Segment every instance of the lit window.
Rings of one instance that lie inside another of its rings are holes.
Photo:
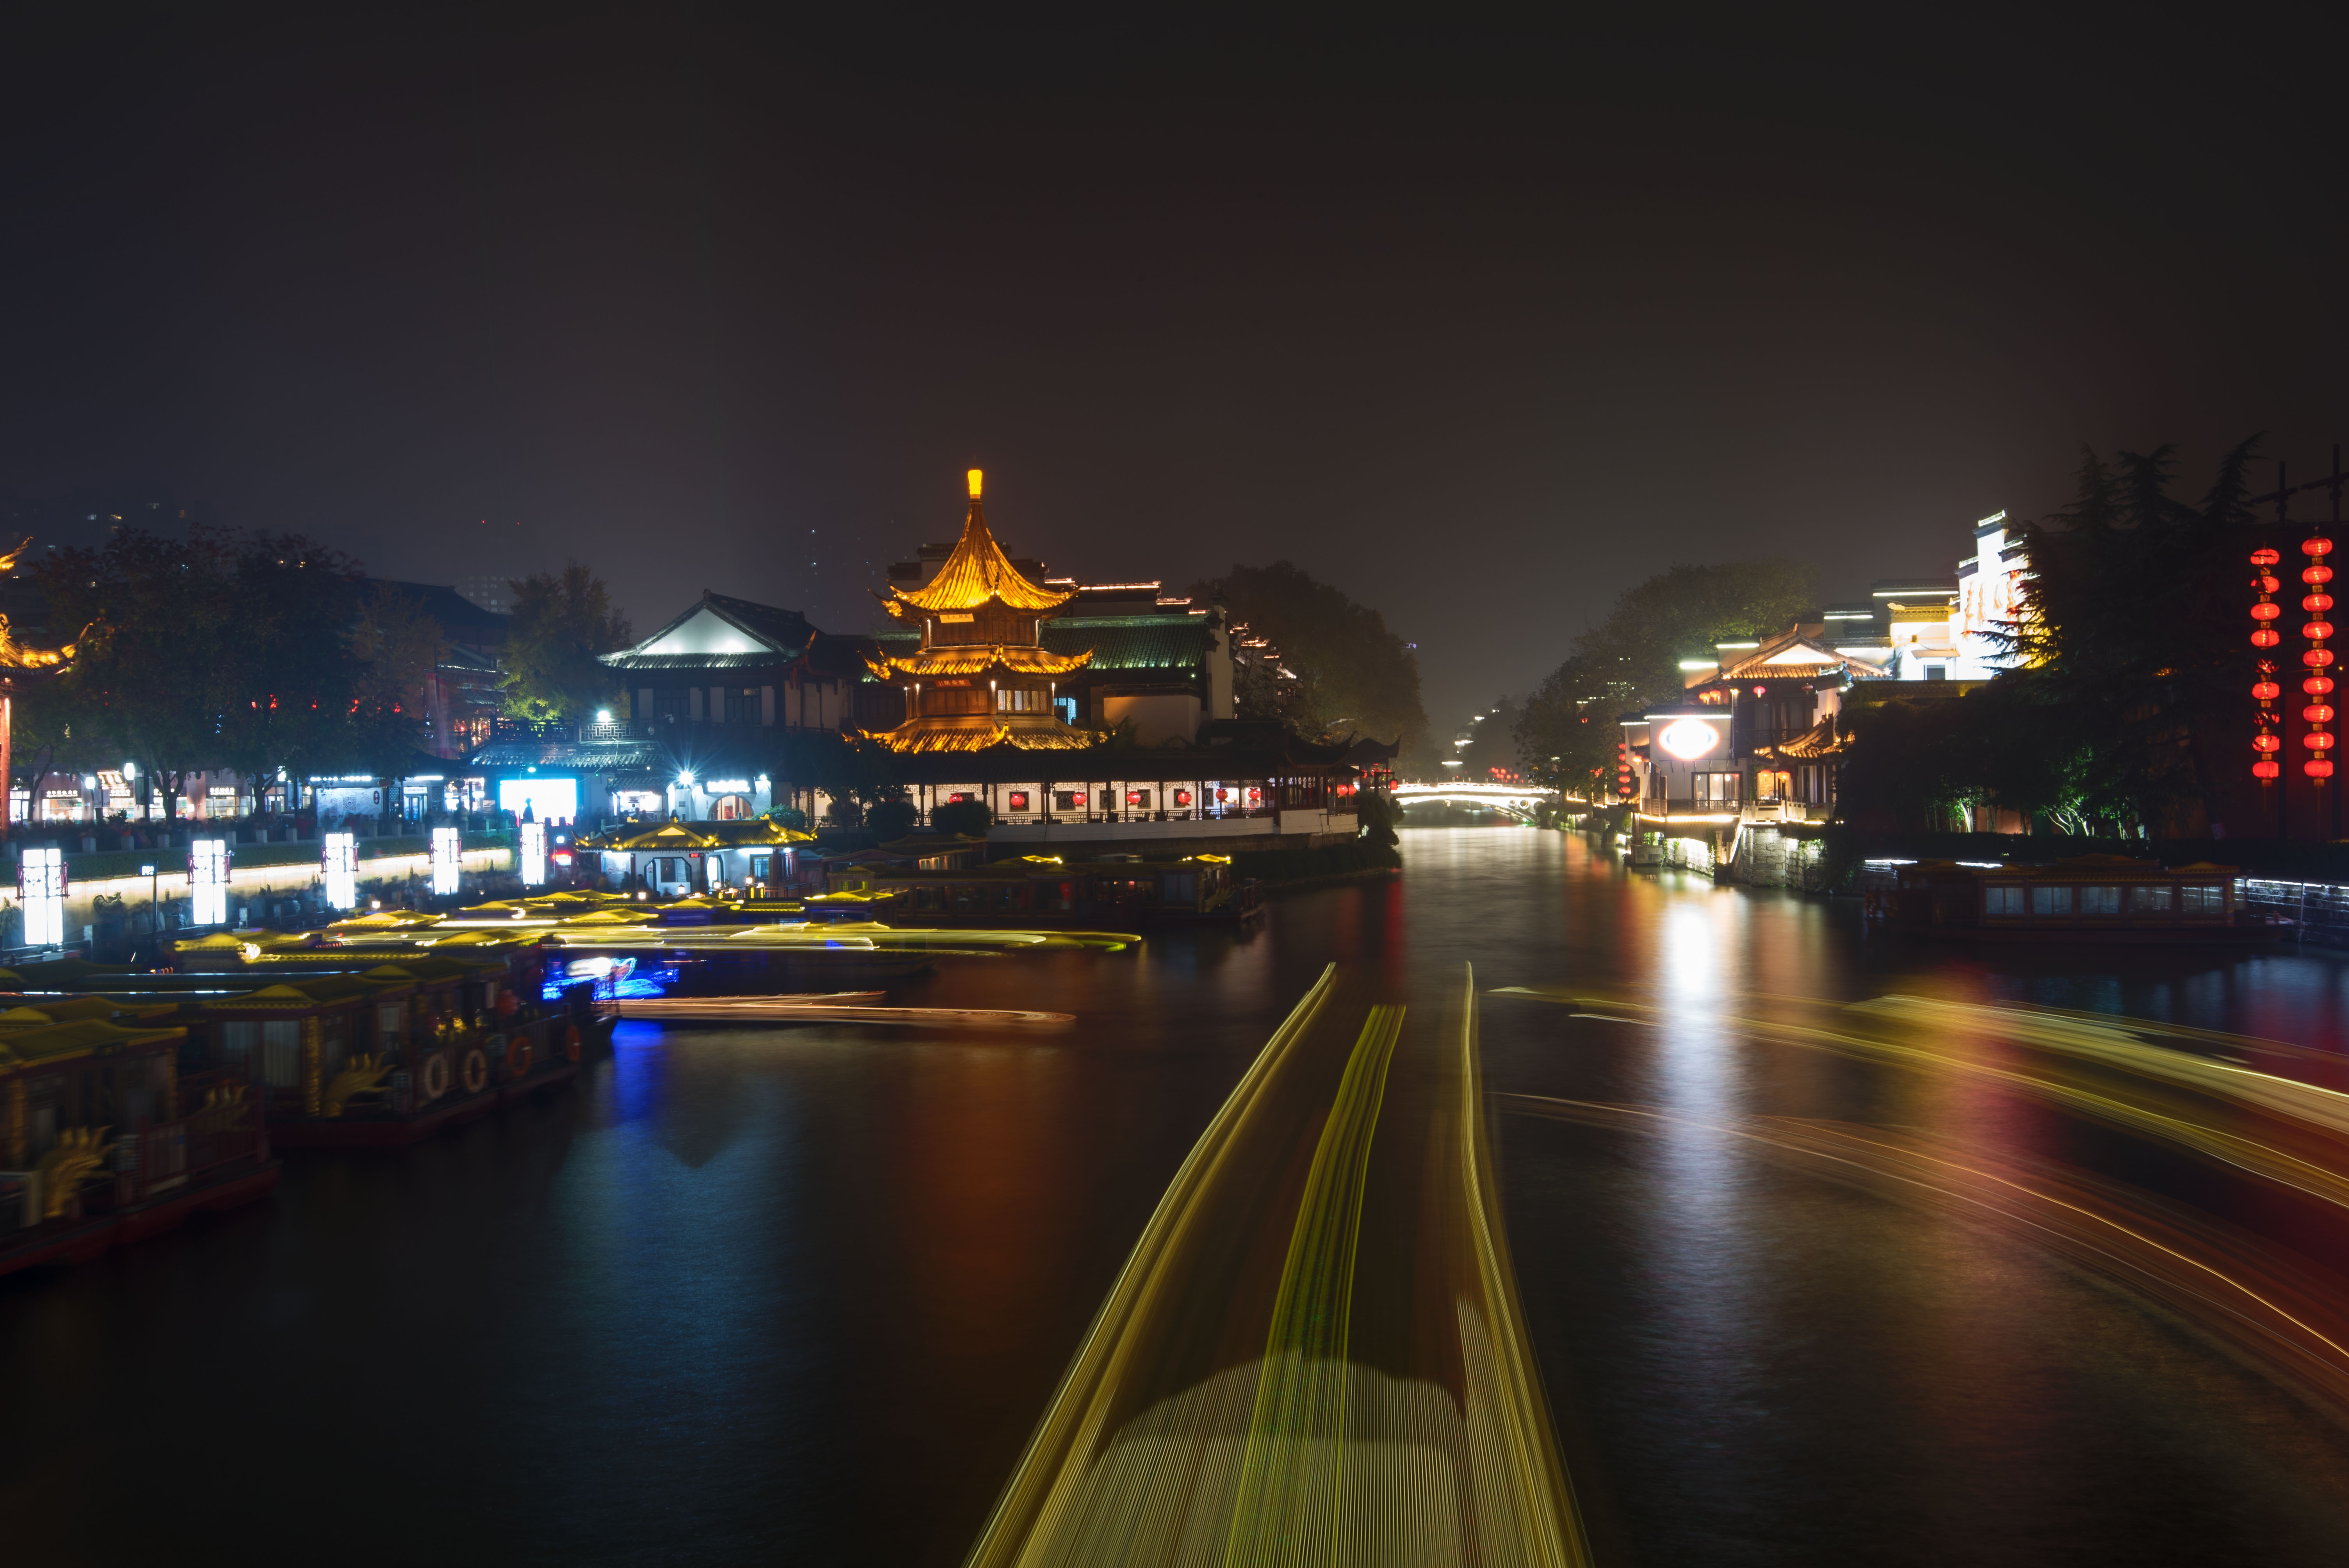
[[[1984,889],[1984,914],[1992,916],[2021,916],[2024,912],[2023,887],[2014,884],[1994,884]]]
[[[2178,890],[2182,914],[2216,917],[2225,911],[2225,889],[2219,885],[2184,886]]]
[[[2167,885],[2140,885],[2131,888],[2131,913],[2168,913],[2172,906],[2172,889]]]
[[[2116,886],[2088,886],[2080,889],[2080,913],[2085,915],[2116,915],[2121,912],[2121,889]]]
[[[2065,886],[2035,886],[2031,889],[2031,913],[2036,916],[2066,915],[2072,913],[2072,889]]]

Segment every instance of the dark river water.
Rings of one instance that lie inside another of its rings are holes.
[[[1289,896],[1252,933],[1164,933],[1138,952],[960,962],[906,989],[918,1005],[1043,1007],[1080,1016],[1057,1035],[978,1035],[823,1027],[721,1032],[626,1025],[572,1091],[388,1157],[292,1159],[274,1199],[67,1273],[0,1279],[0,1562],[956,1563],[968,1545],[1122,1261],[1185,1152],[1275,1025],[1332,958],[1433,1013],[1475,965],[1488,1090],[1659,1105],[1697,1119],[1773,1113],[1918,1128],[2090,1166],[2241,1219],[2251,1198],[2063,1118],[1934,1095],[1858,1061],[1773,1056],[1722,1023],[1751,994],[1844,1002],[1899,992],[2113,1012],[2336,1048],[2349,1037],[2349,964],[2327,955],[1940,950],[1862,936],[1856,903],[1722,889],[1678,873],[1630,875],[1567,834],[1464,828],[1407,832],[1403,879]],[[2349,1434],[2188,1323],[2012,1233],[1916,1208],[1724,1145],[1504,1113],[1495,1120],[1502,1188],[1527,1321],[1576,1492],[1601,1563],[2331,1563],[2349,1562]],[[1492,991],[1521,985],[1642,999],[1672,1026],[1640,1028]]]

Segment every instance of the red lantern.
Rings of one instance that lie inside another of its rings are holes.
[[[2280,778],[2280,765],[2273,754],[2282,749],[2282,742],[2271,727],[2281,727],[2281,717],[2272,706],[2281,695],[2280,684],[2272,678],[2277,669],[2274,660],[2261,659],[2252,694],[2258,705],[2258,732],[2252,739],[2255,758],[2252,773],[2264,785]],[[2254,647],[2263,651],[2279,647],[2282,637],[2276,624],[2283,612],[2270,597],[2281,588],[2281,582],[2271,570],[2282,562],[2278,551],[2263,546],[2250,554],[2250,562],[2259,571],[2250,583],[2259,598],[2249,608],[2255,625],[2250,640]]]
[[[2321,696],[2330,694],[2334,688],[2334,683],[2331,677],[2321,675],[2312,675],[2302,681],[2302,690],[2313,696]]]
[[[2302,608],[2313,616],[2302,628],[2303,637],[2312,645],[2302,655],[2303,665],[2315,673],[2333,662],[2333,652],[2323,645],[2334,634],[2334,627],[2323,615],[2333,605],[2332,596],[2322,591],[2322,583],[2330,578],[2330,569],[2323,563],[2333,548],[2333,541],[2320,534],[2302,541],[2302,549],[2310,562],[2302,576],[2313,591],[2303,597]],[[2331,707],[2322,700],[2322,694],[2310,694],[2318,699],[2303,709],[2303,718],[2315,727],[2302,737],[2303,747],[2316,756],[2304,766],[2308,778],[2321,785],[2330,775],[2333,768],[2328,754],[2335,744],[2334,735],[2322,727],[2334,717]]]

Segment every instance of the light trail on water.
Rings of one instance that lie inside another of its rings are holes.
[[[1333,965],[1276,1032],[1180,1169],[1110,1293],[968,1560],[973,1568],[1033,1564],[1584,1564],[1589,1558],[1527,1345],[1501,1229],[1484,1117],[1471,974],[1451,1023],[1435,1041],[1406,1039],[1402,1006],[1375,1005],[1345,1045]],[[1381,1179],[1409,1191],[1407,1227],[1380,1198]],[[1401,1324],[1405,1365],[1367,1346]],[[1368,1266],[1401,1251],[1413,1262],[1402,1274]],[[1278,1257],[1277,1268],[1250,1269],[1248,1254]],[[1218,1355],[1216,1342],[1253,1348]],[[1389,1092],[1396,1070],[1410,1087]]]
[[[2318,1263],[2183,1205],[2072,1167],[1894,1130],[1802,1118],[1692,1115],[1683,1109],[1527,1095],[1499,1096],[1506,1109],[1680,1141],[1692,1134],[1868,1187],[1883,1195],[1990,1220],[2128,1285],[2250,1355],[2282,1385],[2339,1418],[2349,1418],[2349,1284]],[[1744,998],[1768,1013],[1706,1012],[1702,1026],[1755,1045],[1825,1051],[2031,1099],[2318,1201],[2349,1215],[2349,1094],[2245,1065],[2261,1057],[2317,1071],[2337,1068],[2337,1057],[2278,1042],[2071,1013],[1894,995],[1838,1006],[1782,996]],[[1503,994],[1578,1008],[1604,1006],[1671,1030],[1682,1026],[1671,1007],[1558,988],[1509,987]]]

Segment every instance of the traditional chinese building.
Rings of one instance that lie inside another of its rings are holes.
[[[920,645],[911,655],[881,654],[869,662],[875,679],[896,686],[905,695],[906,719],[876,738],[899,753],[971,752],[1001,746],[1026,751],[1076,750],[1095,745],[1100,735],[1070,724],[1057,709],[1057,683],[1089,664],[1092,652],[1058,653],[1042,646],[1041,624],[1075,594],[1033,583],[1018,571],[995,541],[984,518],[981,469],[968,470],[969,503],[962,535],[946,562],[929,580],[910,592],[892,586],[884,605],[893,619],[920,630]]]
[[[1357,830],[1353,767],[1344,744],[1315,745],[1287,734],[1278,724],[1234,720],[1228,631],[1216,614],[1160,596],[1157,583],[1085,586],[1041,578],[1041,566],[1006,556],[984,518],[979,471],[971,470],[965,529],[954,546],[897,570],[885,607],[906,633],[883,635],[868,664],[876,690],[894,690],[905,704],[904,721],[873,737],[898,755],[895,770],[924,821],[935,807],[975,799],[990,808],[993,844],[1179,854],[1237,848],[1301,848],[1351,839]]]

